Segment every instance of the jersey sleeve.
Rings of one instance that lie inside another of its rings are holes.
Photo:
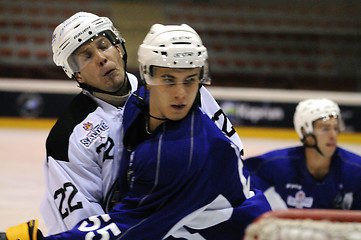
[[[273,185],[273,184],[268,178],[267,173],[265,176],[264,171],[267,171],[264,167],[266,160],[263,156],[258,156],[254,157],[248,158],[244,161],[245,167],[250,173],[250,177],[251,187],[253,189],[258,189],[264,191],[268,190],[267,189]]]
[[[215,122],[216,126],[222,130],[232,141],[234,143],[237,145],[241,153],[243,159],[243,144],[239,136],[235,130],[232,124],[217,102],[209,92],[203,85],[200,89],[201,104],[201,108],[203,112],[207,115]]]
[[[74,226],[81,220],[92,215],[100,214],[104,214],[101,204],[103,194],[102,179],[102,172],[97,160],[98,157],[94,149],[86,149],[79,141],[81,140],[73,133],[69,140],[68,161],[64,161],[64,159],[57,159],[53,156],[48,156],[44,166],[44,170],[46,185],[45,193],[41,207],[41,212],[46,224],[49,233],[52,234],[70,229]]]
[[[268,177],[264,173],[264,171],[267,171],[267,167],[264,168],[262,167],[265,161],[265,159],[260,156],[257,157],[249,158],[244,161],[246,169],[250,171],[250,184],[252,190],[261,190],[266,198],[272,209],[272,210],[281,209],[286,209],[287,205],[281,197],[276,191],[274,185]]]
[[[77,107],[72,106],[70,112],[66,112],[57,122],[51,130],[46,143],[47,158],[44,165],[44,172],[46,188],[45,193],[40,208],[41,213],[45,222],[49,234],[55,234],[72,228],[81,220],[92,215],[97,215],[105,213],[102,206],[106,193],[109,188],[106,184],[110,185],[114,179],[114,161],[106,159],[106,154],[113,154],[111,148],[115,144],[109,136],[110,131],[113,127],[102,109],[97,107],[91,99],[85,96],[81,96],[76,101],[78,102]],[[82,114],[83,108],[86,109]]]
[[[87,186],[79,186],[79,182],[68,175],[69,172],[78,172],[80,175],[82,171],[78,171],[76,166],[63,166],[53,159],[49,159],[48,164],[44,167],[46,183],[46,189],[40,209],[49,233],[54,234],[70,229],[81,220],[92,215],[105,213],[99,201],[96,197],[101,192],[101,185],[97,184],[91,184],[93,188],[89,191],[91,185],[86,183]],[[102,181],[96,173],[92,177],[94,183]],[[82,172],[85,173],[86,169]]]

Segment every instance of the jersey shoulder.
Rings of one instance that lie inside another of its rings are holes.
[[[131,73],[127,73],[129,72],[125,73],[127,74],[128,78],[131,88],[131,92],[133,92],[137,90],[139,85],[139,81],[137,76],[136,76]]]
[[[201,109],[197,108],[195,113],[196,115],[196,124],[195,126],[196,130],[201,137],[205,143],[203,144],[207,144],[211,146],[235,146],[238,148],[240,147],[235,144],[233,144],[232,140],[228,137],[225,134],[220,128],[218,128],[216,124],[204,113],[203,113]],[[216,149],[211,149],[212,151]],[[240,151],[240,149],[237,150]]]
[[[338,147],[337,150],[339,156],[344,159],[348,159],[356,164],[360,164],[361,166],[361,156],[353,152],[352,152],[340,147]]]
[[[207,135],[212,136],[210,137],[225,138],[224,134],[221,129],[217,127],[217,126],[211,118],[199,107],[195,109],[196,119],[199,119],[198,127],[201,129],[203,128]]]
[[[337,155],[336,155],[340,160],[343,166],[344,171],[348,173],[345,175],[352,176],[360,176],[361,179],[361,174],[358,173],[361,171],[361,156],[358,155],[354,153],[339,147],[337,149]]]
[[[272,168],[279,169],[279,167],[286,168],[286,167],[300,163],[304,157],[304,148],[300,146],[298,147],[292,147],[281,149],[274,150],[263,154],[251,157],[245,159],[245,167],[250,171],[257,171],[261,168],[267,166],[267,168]]]
[[[66,161],[69,161],[68,152],[69,138],[73,131],[76,125],[77,125],[87,117],[90,113],[95,111],[98,106],[95,101],[88,96],[82,93],[80,93],[75,97],[65,110],[61,117],[57,121],[51,130],[47,138],[46,142],[47,156],[51,156],[55,159]]]

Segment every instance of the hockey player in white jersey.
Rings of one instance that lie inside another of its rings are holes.
[[[55,64],[62,67],[68,77],[76,80],[82,89],[81,93],[76,96],[52,129],[47,139],[46,144],[47,157],[44,166],[46,189],[41,206],[41,212],[46,224],[49,234],[55,234],[72,228],[81,220],[87,217],[106,213],[112,206],[112,202],[115,198],[113,189],[116,185],[120,157],[123,151],[121,125],[122,121],[123,107],[128,98],[129,94],[137,89],[138,81],[134,75],[126,72],[126,64],[127,56],[125,46],[125,41],[109,19],[84,12],[78,12],[55,28],[52,41],[53,57]],[[230,122],[208,91],[203,86],[200,91],[202,109],[231,140],[242,150],[242,143]]]
[[[209,239],[242,239],[245,228],[259,216],[271,208],[261,190],[250,191],[247,171],[243,167],[240,155],[240,150],[212,121],[200,107],[199,89],[204,84],[210,83],[206,69],[208,55],[207,50],[197,33],[187,25],[168,25],[154,24],[137,52],[141,69],[142,83],[129,98],[125,106],[123,120],[124,138],[123,136],[124,149],[119,170],[119,187],[120,201],[109,213],[87,218],[81,221],[71,230],[43,238],[41,232],[37,230],[37,221],[31,221],[8,229],[6,233],[7,240],[24,239],[33,240],[37,239],[54,240],[67,239],[71,240],[86,239],[122,239],[126,240],[159,239],[187,239],[192,240]]]

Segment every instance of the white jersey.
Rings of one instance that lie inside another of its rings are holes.
[[[232,123],[230,121],[225,114],[216,101],[205,87],[201,87],[200,89],[201,101],[201,107],[202,111],[210,117],[215,123],[232,141],[234,143],[238,146],[241,152],[241,156],[243,160],[243,145],[241,140],[233,127]]]
[[[100,215],[105,213],[111,197],[110,193],[116,182],[123,148],[122,141],[123,136],[122,127],[123,108],[115,107],[93,96],[88,91],[84,91],[74,99],[61,118],[57,122],[49,134],[46,145],[47,153],[47,158],[44,165],[46,188],[44,197],[40,209],[49,234],[56,234],[70,229],[83,219],[93,215]],[[243,146],[239,137],[215,100],[203,86],[200,90],[202,110],[215,121],[217,126],[242,150]],[[134,75],[128,74],[133,92],[137,87],[137,80]]]

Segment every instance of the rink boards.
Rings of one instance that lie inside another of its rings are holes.
[[[338,103],[341,109],[343,120],[346,126],[346,133],[361,133],[361,125],[358,123],[361,118],[361,93],[293,90],[273,89],[266,89],[218,87],[207,86],[207,88],[218,102],[222,109],[235,127],[239,129],[246,129],[251,128],[250,134],[261,131],[263,135],[269,136],[282,134],[283,130],[287,131],[293,129],[293,116],[296,105],[301,100],[308,98],[328,98]],[[76,94],[81,91],[74,81],[46,80],[1,79],[0,79],[0,100],[2,103],[0,110],[0,126],[13,125],[13,126],[30,124],[30,126],[52,125],[52,121],[60,116],[66,106]],[[296,137],[295,133],[291,133],[291,138]],[[248,134],[249,131],[244,130],[244,134]],[[262,130],[252,130],[256,127]],[[9,123],[8,119],[13,119]]]

